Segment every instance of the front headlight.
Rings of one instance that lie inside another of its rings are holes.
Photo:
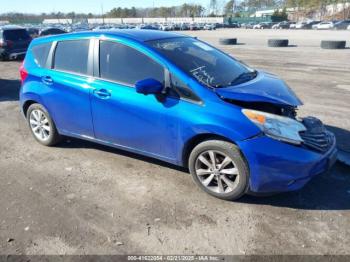
[[[298,133],[306,130],[305,126],[301,123],[295,120],[290,118],[264,112],[253,110],[247,109],[243,109],[242,112],[246,117],[256,125],[268,136],[275,139],[295,144],[301,144],[303,140],[302,139]]]

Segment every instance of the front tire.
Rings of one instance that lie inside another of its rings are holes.
[[[194,148],[191,153],[189,159],[189,169],[195,183],[203,190],[209,194],[218,198],[226,200],[236,200],[243,196],[248,191],[249,175],[248,166],[244,160],[239,149],[233,144],[225,141],[215,140],[209,140],[201,143]]]
[[[36,103],[29,106],[26,117],[29,126],[32,134],[37,141],[41,144],[47,146],[52,146],[60,142],[61,138],[59,134],[53,121],[48,112],[42,105]]]

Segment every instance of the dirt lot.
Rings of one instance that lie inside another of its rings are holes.
[[[9,254],[203,254],[350,254],[350,168],[339,163],[327,174],[317,177],[301,191],[264,198],[244,197],[240,202],[226,202],[213,198],[197,189],[189,176],[185,171],[161,162],[71,138],[55,148],[46,148],[35,142],[19,112],[18,101],[18,72],[19,62],[0,62],[0,253]],[[218,37],[237,37],[241,45],[230,47],[219,47],[254,67],[281,75],[306,104],[300,110],[300,115],[314,115],[320,118],[336,132],[340,148],[347,149],[350,133],[350,50],[320,50],[319,45],[320,39],[342,39],[350,41],[350,32],[280,31],[267,30],[263,31],[234,30],[191,33],[218,46]],[[266,48],[268,37],[288,37],[294,46],[286,48]]]

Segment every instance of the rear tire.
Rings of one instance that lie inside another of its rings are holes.
[[[57,143],[61,141],[61,137],[58,132],[54,123],[47,110],[41,105],[37,103],[33,103],[35,104],[30,105],[27,111],[26,117],[30,129],[32,134],[37,141],[41,144],[45,146],[53,146],[57,144]]]
[[[218,198],[226,200],[236,200],[243,196],[248,191],[249,177],[248,167],[238,148],[233,144],[225,141],[217,140],[208,140],[197,145],[192,151],[189,158],[189,169],[193,179],[200,188],[209,194]]]
[[[220,38],[219,41],[220,44],[223,45],[237,45],[237,38]]]

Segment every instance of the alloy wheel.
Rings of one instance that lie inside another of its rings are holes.
[[[232,192],[238,186],[240,177],[239,172],[236,165],[232,159],[228,156],[225,153],[213,150],[209,150],[200,154],[197,158],[195,164],[195,171],[198,178],[202,185],[211,191],[220,194],[224,194]]]
[[[49,139],[51,129],[49,121],[47,117],[43,111],[39,109],[34,109],[30,114],[30,126],[32,131],[36,138],[40,140],[41,141],[45,141]]]

